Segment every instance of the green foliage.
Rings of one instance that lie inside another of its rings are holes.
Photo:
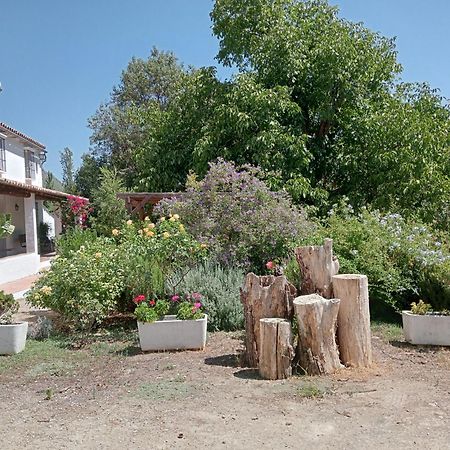
[[[147,255],[135,254],[129,254],[127,258],[128,262],[126,270],[126,282],[130,295],[135,296],[141,294],[148,296],[159,295],[164,292],[164,274],[159,263],[156,259],[152,258]]]
[[[242,285],[244,277],[244,273],[241,269],[233,267],[225,268],[210,262],[206,264],[197,266],[187,273],[183,280],[178,287],[179,292],[183,293],[194,292],[201,292],[203,297],[203,304],[208,315],[208,329],[211,331],[232,331],[242,329],[244,324],[243,310],[240,300],[240,288]]]
[[[332,211],[324,227],[320,228],[315,238],[309,239],[310,243],[321,243],[324,237],[333,238],[333,248],[340,261],[340,273],[362,273],[368,276],[371,306],[376,313],[383,304],[393,307],[398,311],[406,308],[412,301],[425,296],[435,308],[445,309],[450,305],[450,296],[445,281],[450,275],[448,271],[450,256],[450,248],[432,232],[430,228],[417,221],[407,220],[398,214],[383,215],[376,211],[363,210],[357,215],[353,213],[351,207],[339,207]],[[426,287],[430,288],[432,274],[440,273],[442,278],[434,275],[433,282],[441,288],[426,291]],[[441,295],[447,290],[447,295]]]
[[[83,246],[96,242],[98,237],[96,231],[91,229],[83,229],[79,227],[75,227],[73,228],[68,228],[64,234],[57,239],[56,244],[57,253],[60,257],[69,258]]]
[[[160,316],[155,309],[155,308],[150,307],[147,303],[143,302],[142,302],[135,308],[134,313],[137,320],[137,321],[150,323],[155,321],[159,319],[161,317]]]
[[[43,274],[34,285],[27,297],[28,302],[34,306],[49,308],[61,314],[63,318],[76,327],[84,330],[88,330],[100,323],[106,318],[108,314],[116,309],[117,302],[124,289],[124,271],[122,267],[119,251],[109,239],[103,238],[98,238],[93,242],[87,242],[76,251],[71,251],[68,257],[59,256],[52,263],[51,269]]]
[[[181,199],[162,200],[155,209],[155,213],[179,213],[183,218],[189,231],[199,240],[208,246],[212,254],[221,264],[230,265],[236,264],[260,273],[267,260],[285,257],[296,240],[305,235],[312,229],[301,210],[293,205],[289,196],[281,192],[272,192],[267,185],[256,176],[261,173],[256,169],[248,166],[238,169],[232,164],[219,159],[216,163],[210,163],[210,169],[201,183],[192,178],[187,187],[187,191]]]
[[[292,257],[287,261],[286,266],[284,269],[284,274],[287,278],[289,282],[295,286],[298,290],[300,289],[301,279],[301,275],[299,265],[295,257]]]
[[[66,147],[60,152],[60,161],[62,168],[62,179],[63,187],[66,193],[72,194],[76,194],[77,192],[76,186],[74,180],[74,172],[73,153],[70,148]]]
[[[424,315],[432,311],[432,307],[431,305],[426,303],[425,304],[423,300],[421,300],[417,303],[413,302],[411,304],[411,312],[414,314],[420,315]]]
[[[80,194],[82,196],[86,198],[93,198],[95,191],[99,188],[101,176],[100,170],[101,166],[101,162],[96,159],[90,154],[83,154],[81,158],[81,165],[75,174],[75,183],[77,190]]]
[[[17,312],[19,307],[19,303],[15,300],[13,294],[6,294],[4,291],[0,290],[0,325],[11,324],[13,321],[13,315]]]
[[[179,304],[176,317],[180,320],[195,320],[200,319],[204,317],[204,313],[203,313],[201,308],[196,308],[190,301],[184,301]]]
[[[14,232],[15,228],[15,227],[11,222],[11,214],[0,213],[0,239],[9,236]]]
[[[123,223],[128,217],[124,201],[116,197],[118,192],[125,192],[125,188],[115,169],[110,169],[103,167],[100,171],[100,186],[94,191],[93,195],[94,199],[93,204],[95,216],[91,218],[92,226],[98,233],[110,237],[112,229],[121,227]]]

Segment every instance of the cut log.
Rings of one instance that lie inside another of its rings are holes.
[[[338,369],[342,368],[339,358],[339,354],[336,342],[336,333],[337,319],[340,301],[339,299],[326,299],[317,294],[312,294],[298,297],[294,301],[294,308],[298,323],[298,363],[305,373],[309,375],[318,375],[334,373]]]
[[[260,343],[259,366],[259,372],[262,378],[273,380],[289,378],[292,374],[292,368],[291,364],[294,354],[292,343],[292,337],[290,321],[284,319],[274,318],[260,319]]]
[[[333,276],[333,287],[334,293],[341,301],[338,316],[338,339],[339,343],[341,360],[345,365],[355,367],[369,367],[372,363],[372,354],[369,305],[368,284],[367,276],[355,274],[343,274]]]
[[[276,318],[291,319],[293,314],[292,302],[296,295],[296,290],[294,286],[288,282],[286,276],[258,276],[250,272],[246,277],[241,292],[241,300],[244,310],[246,337],[245,341],[246,347],[246,362],[251,367],[258,367],[258,360],[260,336],[260,319],[267,318]]]
[[[301,281],[300,294],[305,295],[316,293],[325,298],[329,298],[333,297],[332,284],[332,277],[338,273],[339,269],[339,263],[337,259],[333,254],[332,245],[332,239],[324,239],[324,246],[310,246],[300,247],[295,250],[295,255],[300,268],[301,276]]]

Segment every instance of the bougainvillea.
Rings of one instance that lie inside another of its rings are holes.
[[[88,199],[78,196],[70,195],[67,198],[67,202],[63,206],[63,221],[65,226],[78,226],[83,228],[86,227],[89,214],[93,211]]]

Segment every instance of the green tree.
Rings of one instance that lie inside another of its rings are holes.
[[[75,174],[75,184],[77,189],[81,196],[88,198],[92,197],[95,190],[99,187],[100,181],[100,173],[101,163],[95,158],[89,154],[83,154],[81,159],[82,159],[81,165]]]
[[[121,227],[128,216],[125,206],[124,201],[117,198],[117,193],[125,191],[123,183],[115,169],[109,169],[104,167],[100,169],[100,184],[98,188],[93,191],[93,206],[95,215],[91,219],[92,224],[98,233],[110,236],[112,229]]]
[[[62,168],[62,181],[65,192],[72,194],[76,194],[76,188],[74,180],[74,173],[73,152],[66,146],[60,153],[60,161]]]

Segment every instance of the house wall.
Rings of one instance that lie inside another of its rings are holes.
[[[6,283],[35,274],[39,271],[40,265],[40,257],[36,252],[6,257],[8,258],[0,258],[0,284]]]
[[[25,171],[25,149],[28,148],[35,152],[35,162],[34,160],[35,173],[34,177],[31,181],[32,184],[38,186],[42,186],[42,168],[39,159],[39,151],[25,145],[15,138],[5,137],[6,161],[6,172],[2,174],[3,177],[12,180],[22,182],[26,182]]]

